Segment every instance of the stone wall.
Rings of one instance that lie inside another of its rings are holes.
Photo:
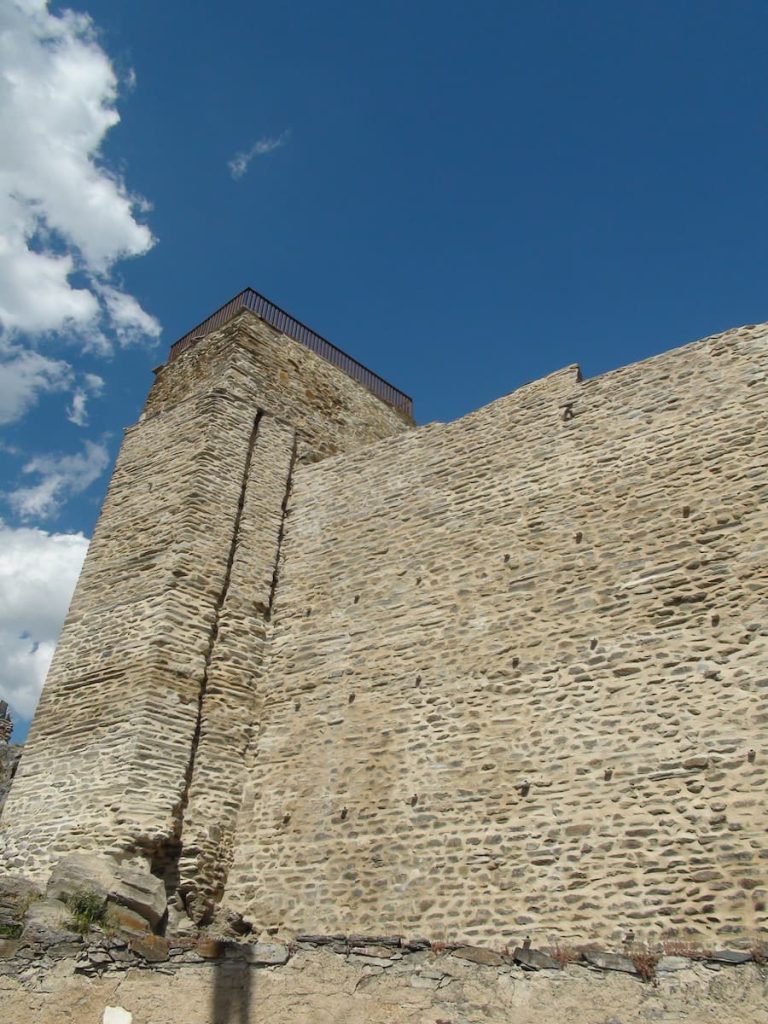
[[[524,928],[539,937],[617,938],[674,931],[731,937],[765,927],[767,898],[765,817],[768,636],[768,427],[766,327],[735,330],[585,382],[573,367],[536,382],[455,423],[428,427],[313,466],[296,467],[289,509],[261,725],[249,762],[249,781],[224,908],[262,926],[333,931],[382,929],[506,942]]]
[[[411,430],[402,416],[336,368],[245,312],[158,372],[143,415],[126,436],[2,823],[2,864],[43,882],[52,862],[77,849],[146,858],[182,908],[199,924],[244,931],[390,932],[505,945],[527,930],[539,941],[650,939],[673,933],[746,943],[766,925],[765,754],[768,582],[767,327],[739,329],[584,382],[574,366],[535,382],[458,421]]]

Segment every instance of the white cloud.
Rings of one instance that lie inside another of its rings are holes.
[[[63,331],[76,334],[92,347],[104,347],[103,320],[115,327],[120,341],[133,340],[140,332],[156,338],[160,326],[134,299],[119,292],[109,282],[115,261],[147,252],[155,242],[148,227],[135,218],[147,207],[101,159],[100,147],[108,130],[117,124],[117,78],[107,55],[98,44],[90,17],[67,10],[51,15],[44,0],[0,0],[0,138],[3,144],[0,171],[0,327],[9,333]],[[78,284],[71,278],[78,271]]]
[[[66,499],[82,492],[103,473],[110,461],[106,445],[86,440],[83,453],[72,455],[57,455],[51,454],[36,456],[24,465],[22,473],[40,476],[39,482],[28,487],[20,487],[7,494],[8,503],[23,520],[38,518],[51,518],[59,509]]]
[[[87,402],[89,397],[97,397],[103,393],[104,385],[104,380],[98,375],[90,373],[85,373],[81,385],[74,390],[70,404],[67,410],[67,416],[68,420],[78,426],[86,426],[88,422]]]
[[[68,363],[46,357],[36,352],[16,346],[0,345],[0,424],[6,424],[21,418],[35,403],[40,393],[67,390],[72,384],[74,375]]]
[[[97,290],[103,299],[111,319],[112,326],[120,342],[124,345],[139,341],[146,337],[157,338],[161,331],[160,323],[152,316],[146,313],[135,298],[111,286],[99,286]]]
[[[254,143],[249,150],[238,153],[233,159],[228,162],[228,167],[233,178],[237,180],[243,177],[254,157],[268,154],[285,145],[291,133],[287,130],[276,137],[263,137]]]
[[[86,426],[88,422],[87,403],[87,396],[84,390],[76,388],[69,406],[67,410],[67,419],[74,424],[81,427]]]
[[[88,540],[81,534],[53,534],[37,529],[8,527],[0,521],[0,697],[8,702],[15,715],[27,719],[32,716],[68,605],[88,547]]]

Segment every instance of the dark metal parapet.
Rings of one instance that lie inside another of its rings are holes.
[[[225,323],[243,307],[254,312],[264,321],[305,346],[345,372],[383,400],[412,417],[413,404],[410,397],[348,355],[342,350],[290,315],[251,288],[246,288],[209,317],[179,339],[171,346],[168,358],[169,362],[191,347],[203,336]]]

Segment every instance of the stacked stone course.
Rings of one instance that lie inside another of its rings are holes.
[[[98,849],[147,858],[196,922],[293,932],[395,932],[507,944],[522,933],[584,939],[676,932],[739,941],[766,926],[765,755],[768,582],[768,326],[740,328],[587,381],[572,366],[526,386],[455,423],[410,429],[403,416],[302,346],[245,312],[159,371],[140,422],[128,432],[3,821],[6,864],[43,877],[54,859],[76,849]]]

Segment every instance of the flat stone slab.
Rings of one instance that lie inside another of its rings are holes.
[[[737,965],[749,962],[753,959],[751,953],[747,952],[727,950],[717,950],[708,955],[707,959],[719,963],[732,964]]]
[[[78,891],[88,891],[103,899],[106,904],[107,898],[140,914],[154,927],[160,922],[166,911],[165,887],[162,880],[139,868],[120,864],[110,857],[96,854],[73,854],[55,863],[45,894],[50,898],[65,901]]]
[[[589,964],[602,970],[617,971],[636,975],[639,973],[632,960],[623,955],[597,951],[587,950],[583,952],[583,960]]]
[[[261,966],[276,966],[285,964],[288,960],[290,955],[287,947],[281,944],[273,943],[258,943],[244,947],[246,958],[249,963]]]
[[[490,950],[479,947],[469,946],[460,946],[452,951],[452,956],[482,965],[493,966],[503,966],[504,960],[501,955]]]
[[[530,948],[523,947],[514,949],[513,958],[514,962],[525,969],[534,971],[543,970],[557,970],[561,969],[561,965],[550,956],[542,951]]]
[[[694,965],[695,961],[690,958],[681,956],[664,956],[659,961],[656,967],[657,973],[662,973],[673,972],[686,969],[691,969]]]

